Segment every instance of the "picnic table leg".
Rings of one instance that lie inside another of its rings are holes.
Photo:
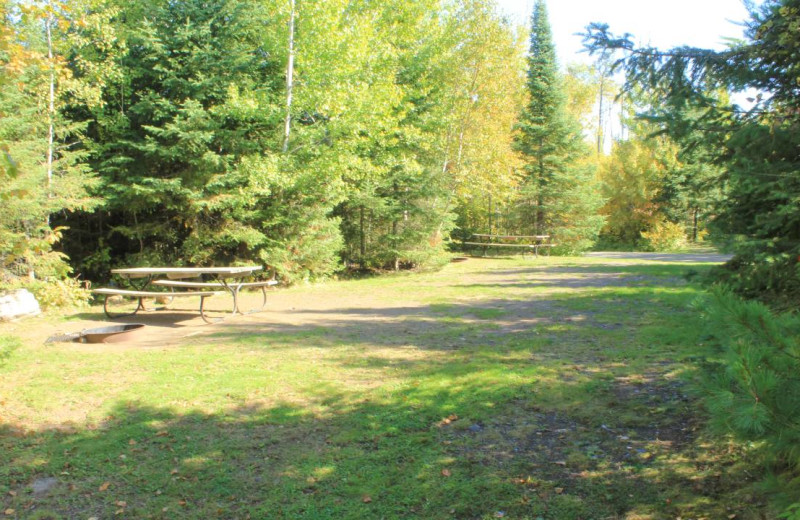
[[[206,316],[204,307],[205,299],[209,296],[200,296],[201,299],[200,304],[200,311],[201,317],[205,322],[210,324],[213,323],[218,322],[224,319],[224,317],[214,318],[210,318]]]
[[[265,286],[260,287],[262,294],[262,301],[260,307],[249,311],[244,312],[240,309],[239,302],[239,295],[244,283],[245,282],[241,282],[234,287],[230,289],[232,293],[234,301],[234,314],[238,313],[239,314],[245,315],[259,312],[265,308],[267,301],[267,295]]]
[[[232,315],[240,314],[244,315],[258,312],[264,309],[266,305],[267,299],[266,287],[262,286],[260,287],[262,294],[262,302],[260,307],[250,311],[244,312],[240,309],[239,302],[239,298],[240,292],[243,287],[245,282],[241,282],[230,285],[224,279],[219,281],[231,293],[233,300],[233,306]]]
[[[262,294],[262,301],[260,307],[255,309],[244,312],[239,308],[239,300],[238,302],[239,293],[242,287],[241,284],[236,287],[235,296],[234,295],[236,312],[243,315],[251,314],[256,313],[262,311],[266,307],[267,299],[267,294],[265,285],[260,287]]]
[[[230,292],[233,301],[232,306],[231,316],[235,316],[238,312],[238,290],[240,287],[239,283],[234,287],[228,284],[224,278],[216,278],[216,282],[217,282],[225,289]],[[201,307],[203,302],[201,300]],[[205,316],[202,317],[205,319]],[[202,316],[202,310],[201,313]]]
[[[153,280],[153,276],[147,276],[142,283],[134,283],[132,278],[128,278],[128,283],[137,291],[142,291],[146,290]],[[116,317],[132,316],[138,313],[138,310],[147,311],[142,297],[138,297],[138,301],[137,308],[131,313],[117,315]],[[112,317],[107,310],[107,302],[109,295],[106,295],[106,299],[104,303],[104,310],[107,316]]]
[[[134,311],[129,313],[115,314],[109,311],[108,307],[108,303],[109,297],[114,296],[106,293],[104,301],[104,312],[110,319],[114,319],[123,317],[132,316],[138,313],[139,310],[146,310],[144,306],[142,297],[138,297],[137,307]]]

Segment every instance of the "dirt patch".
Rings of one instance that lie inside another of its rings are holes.
[[[592,252],[584,255],[588,258],[622,259],[637,260],[644,260],[656,262],[701,263],[723,263],[731,259],[733,255],[710,252],[688,253],[659,253],[637,252]]]
[[[101,350],[152,347],[171,347],[219,333],[298,331],[322,327],[338,329],[346,322],[348,333],[359,334],[380,324],[381,330],[397,338],[400,345],[405,334],[415,334],[437,325],[433,322],[442,315],[427,301],[440,286],[463,292],[464,296],[451,299],[467,315],[469,307],[497,309],[497,316],[489,320],[471,316],[476,321],[496,323],[498,327],[494,333],[522,332],[557,318],[559,314],[547,297],[548,292],[591,290],[606,287],[648,285],[665,282],[657,277],[626,273],[623,267],[631,264],[615,262],[614,259],[643,259],[655,262],[695,262],[724,261],[727,256],[706,254],[700,255],[633,253],[591,253],[586,257],[610,259],[602,265],[562,266],[531,263],[507,265],[497,260],[478,264],[470,262],[452,264],[448,269],[463,270],[455,283],[452,276],[444,276],[444,281],[433,276],[426,280],[426,287],[399,301],[394,297],[384,297],[371,286],[350,283],[345,287],[337,283],[275,289],[268,292],[267,308],[262,312],[229,318],[221,322],[209,325],[203,322],[193,302],[181,301],[167,307],[143,313],[126,319],[108,320],[99,305],[75,314],[67,320],[48,315],[10,323],[0,323],[0,334],[15,334],[28,344],[42,344],[49,336],[78,332],[85,329],[106,326],[110,323],[146,323],[146,331],[141,338],[131,342],[94,347]],[[242,295],[242,308],[254,308],[261,302],[258,292]],[[503,297],[488,303],[474,303],[486,299],[485,294],[495,289],[503,291]],[[226,308],[227,300],[221,297],[211,302],[223,313]],[[530,297],[531,289],[536,289],[540,296]]]

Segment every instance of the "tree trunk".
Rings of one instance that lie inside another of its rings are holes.
[[[604,104],[605,70],[601,71],[599,95],[598,123],[597,136],[597,153],[598,157],[602,153],[604,144],[603,112]]]
[[[364,226],[365,222],[365,208],[361,205],[360,212],[360,251],[362,267],[366,253],[366,239]]]
[[[45,23],[48,51],[49,75],[48,125],[48,139],[47,162],[47,197],[51,197],[50,189],[52,184],[53,172],[54,144],[54,128],[55,106],[55,70],[53,49],[52,42],[52,30],[53,16],[51,11],[48,15]],[[52,5],[48,2],[48,6],[52,11]]]
[[[287,88],[286,108],[286,112],[283,147],[282,148],[283,153],[287,153],[289,146],[291,123],[291,113],[293,89],[294,50],[295,9],[295,0],[290,0],[289,36],[288,45],[288,58],[286,84]]]

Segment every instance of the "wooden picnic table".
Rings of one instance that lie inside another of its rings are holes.
[[[538,257],[540,248],[546,248],[549,255],[549,248],[555,244],[549,243],[550,235],[511,235],[489,234],[473,234],[474,241],[464,242],[463,245],[477,246],[483,248],[483,254],[485,257],[488,247],[507,248],[519,249],[524,254],[529,251],[533,251],[535,257]]]
[[[105,295],[104,311],[111,318],[135,314],[141,310],[146,310],[143,302],[144,298],[200,296],[200,315],[207,322],[220,321],[211,319],[206,316],[204,305],[206,298],[227,292],[232,296],[233,304],[232,315],[244,314],[239,307],[239,294],[241,289],[249,287],[260,288],[262,292],[262,305],[252,313],[263,309],[266,304],[266,287],[278,284],[276,280],[256,281],[245,280],[264,268],[252,264],[251,266],[211,267],[144,267],[111,269],[111,273],[129,281],[134,290],[111,288],[94,289],[95,293]],[[138,305],[132,313],[122,314],[114,314],[108,310],[108,301],[111,296],[138,298]],[[148,290],[151,285],[167,287],[172,290],[165,292]]]

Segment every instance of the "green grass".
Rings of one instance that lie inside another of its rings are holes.
[[[268,333],[221,326],[216,334],[164,349],[87,349],[75,344],[17,345],[12,338],[0,337],[0,350],[11,352],[0,364],[0,509],[10,518],[113,518],[481,518],[549,519],[596,518],[759,518],[765,511],[748,489],[735,452],[703,435],[703,413],[690,381],[697,375],[693,360],[703,355],[699,319],[687,306],[702,290],[681,278],[689,268],[702,271],[708,266],[627,262],[606,265],[599,259],[541,258],[537,260],[482,259],[451,265],[439,273],[406,274],[290,290],[379,298],[373,320],[340,319]],[[34,494],[30,485],[43,477],[56,477],[58,485],[46,494]]]

